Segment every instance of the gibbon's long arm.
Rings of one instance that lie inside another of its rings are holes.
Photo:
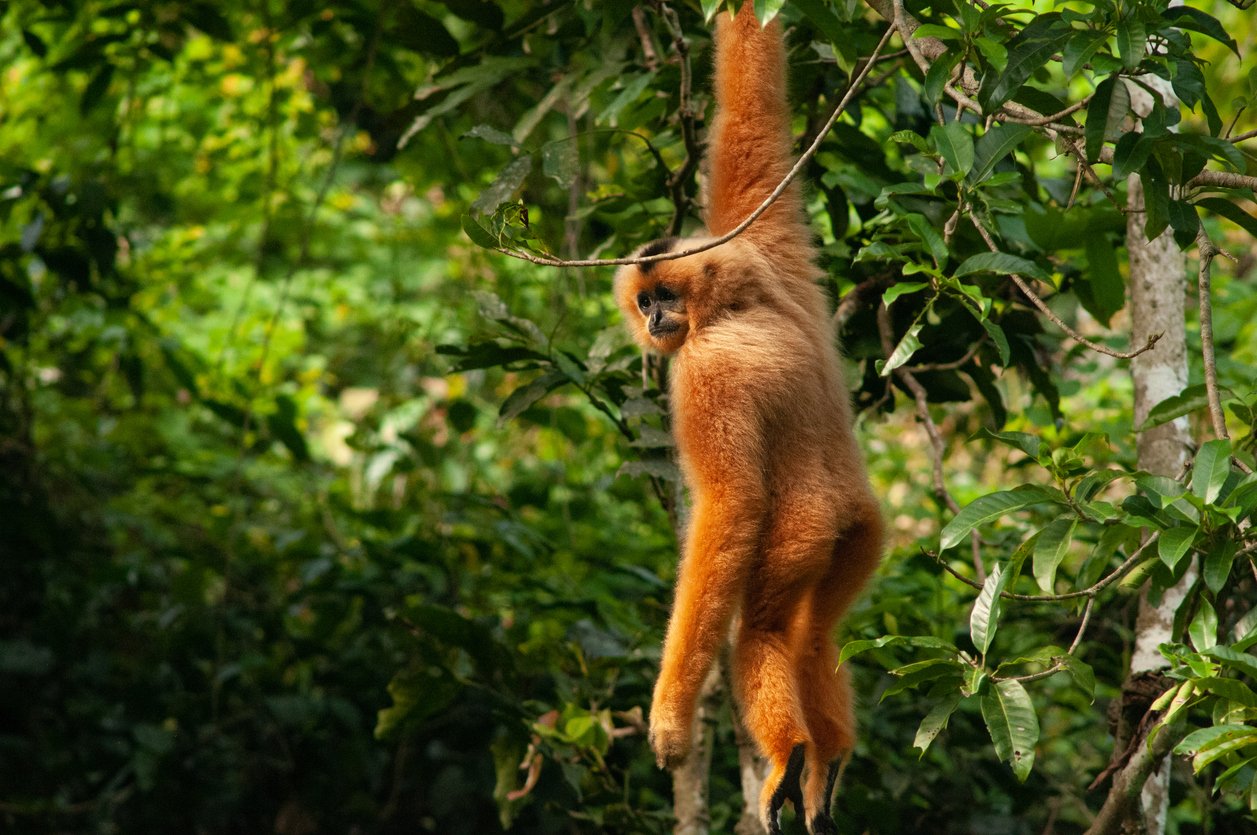
[[[706,217],[709,234],[719,237],[734,228],[764,201],[787,174],[792,166],[790,118],[786,95],[785,50],[779,22],[774,21],[763,29],[754,14],[752,2],[744,2],[736,19],[722,14],[717,24],[715,86],[717,113],[711,128],[708,147],[709,173]],[[805,226],[797,181],[742,235],[760,240],[787,233],[811,237]]]

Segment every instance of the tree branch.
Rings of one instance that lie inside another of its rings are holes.
[[[726,234],[682,250],[653,255],[603,259],[566,260],[547,256],[540,256],[518,250],[496,247],[496,251],[508,256],[543,266],[570,267],[596,267],[646,264],[686,257],[713,249],[737,237],[775,203],[815,155],[820,145],[856,94],[894,31],[893,27],[887,29],[874,51],[853,79],[845,94],[813,142],[768,197],[744,220]]]

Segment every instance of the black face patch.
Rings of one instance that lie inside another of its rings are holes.
[[[649,243],[638,253],[638,257],[646,257],[666,253],[672,250],[679,239],[675,237],[668,237]],[[649,274],[655,265],[655,261],[648,263],[642,264],[638,267],[643,274]]]

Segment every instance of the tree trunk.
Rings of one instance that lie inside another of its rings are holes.
[[[1151,335],[1162,334],[1155,348],[1133,359],[1131,370],[1134,383],[1134,425],[1139,427],[1158,403],[1182,392],[1188,381],[1185,329],[1186,260],[1168,232],[1149,242],[1144,233],[1144,195],[1139,178],[1132,176],[1128,183],[1127,245],[1130,263],[1130,309],[1133,344],[1144,344]],[[1102,820],[1120,820],[1121,831],[1160,835],[1165,831],[1170,773],[1168,754],[1149,764],[1146,751],[1139,751],[1116,777],[1094,831],[1103,831]],[[1189,570],[1178,584],[1162,593],[1158,602],[1150,599],[1147,584],[1141,593],[1129,680],[1168,665],[1156,647],[1172,639],[1173,617],[1195,581],[1195,570]],[[1190,435],[1185,417],[1139,433],[1137,440],[1137,464],[1144,471],[1172,478],[1180,477],[1190,455]],[[1117,735],[1115,751],[1129,745],[1146,745],[1133,730]],[[1146,777],[1140,788],[1135,777]],[[1113,806],[1120,808],[1120,814],[1113,815]]]

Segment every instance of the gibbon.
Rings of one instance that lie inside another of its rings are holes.
[[[717,248],[679,259],[622,267],[613,288],[634,339],[646,349],[672,356],[669,388],[673,428],[682,475],[693,496],[674,602],[650,712],[650,741],[660,767],[673,767],[688,754],[697,696],[736,615],[732,675],[744,722],[772,767],[759,806],[769,832],[780,832],[779,811],[789,798],[811,833],[834,831],[828,808],[838,765],[856,741],[851,690],[831,633],[880,561],[883,525],[852,429],[852,411],[800,190],[793,186],[742,234]],[[722,13],[716,27],[715,90],[717,109],[707,152],[706,226],[710,237],[726,234],[757,207],[787,174],[792,161],[783,36],[778,22],[761,29],[748,0],[735,18]],[[639,251],[643,256],[685,248],[711,238],[657,240]]]

